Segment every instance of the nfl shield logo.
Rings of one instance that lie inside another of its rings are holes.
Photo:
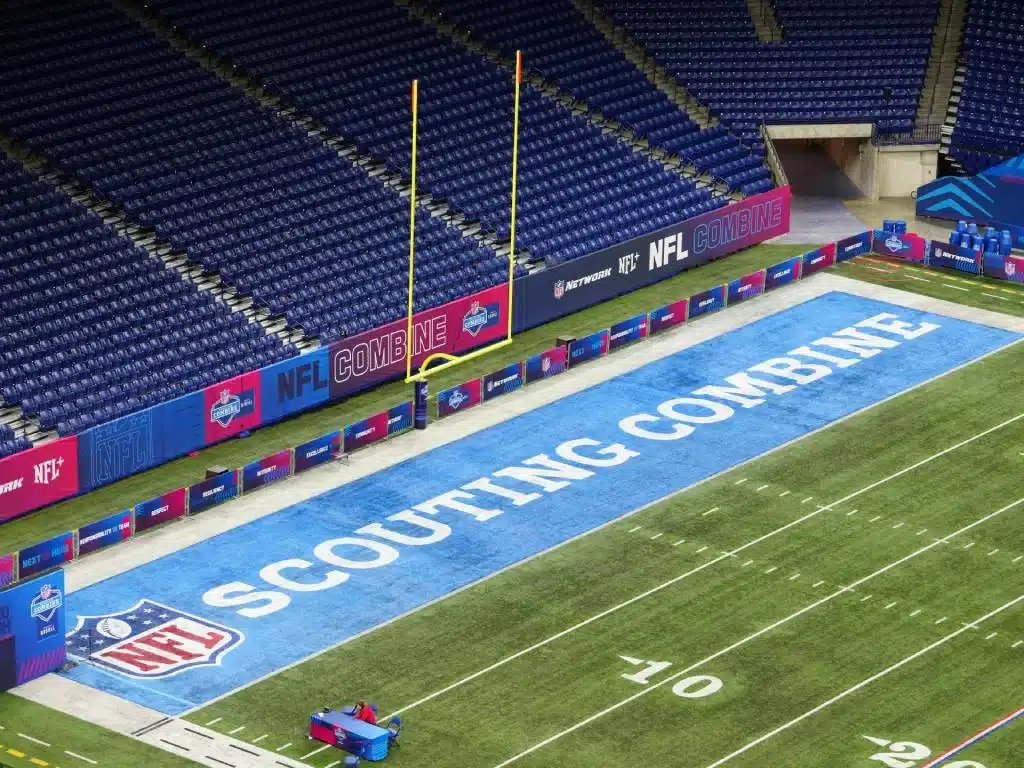
[[[1011,259],[1005,260],[1004,268],[1005,274],[1009,277],[1014,276],[1015,272],[1015,264]]]
[[[560,299],[563,297],[565,290],[565,285],[564,280],[559,280],[554,283],[554,299]]]
[[[245,640],[241,632],[144,598],[128,610],[112,615],[79,617],[77,627],[66,636],[67,654],[86,660],[95,665],[125,676],[138,679],[168,678],[194,668],[220,665],[224,656]]]

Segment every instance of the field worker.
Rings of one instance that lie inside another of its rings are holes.
[[[364,701],[358,701],[354,716],[355,718],[373,725],[377,725],[377,719],[373,708]]]

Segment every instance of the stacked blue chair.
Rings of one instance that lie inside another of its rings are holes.
[[[958,105],[957,119],[951,138],[950,155],[959,161],[968,174],[975,174],[1024,152],[1024,5],[1016,0],[971,0],[962,45],[966,71]]]
[[[411,170],[409,89],[412,78],[420,79],[420,152],[417,171],[422,188],[446,200],[452,209],[503,239],[509,235],[512,116],[512,77],[487,59],[465,49],[413,17],[391,0],[350,0],[340,14],[335,0],[297,0],[285,3],[268,0],[227,0],[215,4],[194,0],[157,0],[153,6],[178,28],[329,126],[332,132],[354,142],[363,153],[383,160],[392,170],[407,176]],[[553,263],[581,256],[724,205],[725,201],[650,160],[638,156],[624,143],[527,86],[522,95],[517,243],[534,257]]]
[[[0,154],[0,332],[0,394],[7,403],[18,403],[27,414],[37,416],[41,427],[71,434],[290,356],[297,353],[207,293],[201,292],[126,238],[116,234],[98,216]],[[0,425],[0,456],[29,447],[28,441]]]
[[[702,129],[672,102],[577,10],[571,0],[508,0],[498,3],[487,0],[431,0],[429,4],[447,19],[467,28],[478,38],[497,46],[505,56],[513,56],[516,50],[523,50],[527,69],[539,73],[604,115],[615,119],[666,152],[680,155],[702,172],[708,172],[734,189],[763,180],[770,181],[770,172],[765,165],[762,151],[753,152],[722,128]]]
[[[617,24],[627,30],[650,54],[741,138],[753,140],[760,124],[837,123],[873,123],[880,133],[911,131],[926,68],[938,6],[937,0],[774,0],[775,16],[784,32],[784,42],[759,42],[746,0],[602,0]]]
[[[408,208],[398,192],[369,177],[365,171],[151,36],[148,31],[101,0],[60,0],[42,5],[24,1],[6,5],[0,35],[0,127],[89,184],[98,195],[123,207],[130,220],[148,227],[220,277],[307,334],[329,341],[395,320],[405,314]],[[484,246],[425,212],[418,220],[417,308],[424,309],[507,280],[507,266]]]
[[[31,441],[27,438],[23,436],[18,436],[13,428],[9,425],[5,423],[0,423],[0,457],[1,459],[32,447]]]

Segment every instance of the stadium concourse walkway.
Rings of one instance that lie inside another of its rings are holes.
[[[182,549],[427,452],[696,345],[836,290],[1004,329],[1024,332],[1024,318],[1017,318],[823,273],[626,349],[600,361],[546,381],[428,429],[355,454],[346,468],[328,465],[255,494],[228,503],[219,514],[195,518],[132,541],[117,549],[72,564],[67,570],[67,589],[69,593],[158,559]],[[288,767],[300,764],[274,753],[289,747],[301,759],[318,746],[296,753],[293,745],[260,745],[265,751],[202,727],[121,700],[64,677],[50,675],[15,691],[18,695],[98,724],[208,765],[279,765]],[[323,702],[309,702],[312,708]]]

